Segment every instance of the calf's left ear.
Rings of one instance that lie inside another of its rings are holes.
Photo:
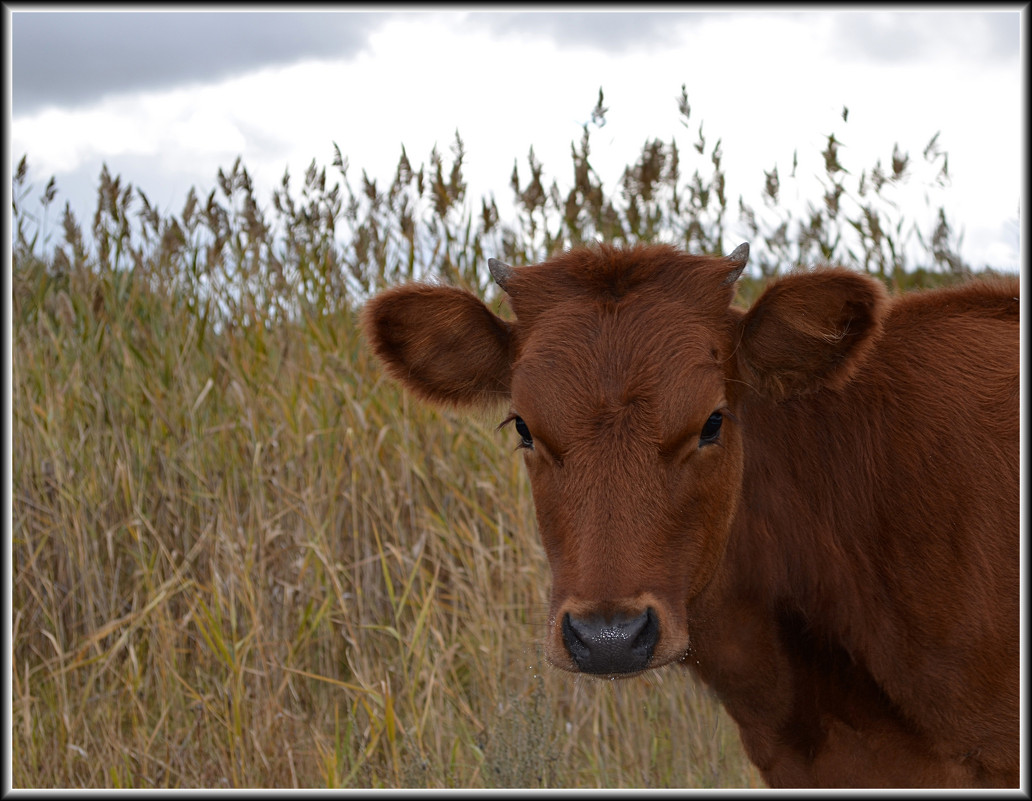
[[[882,317],[889,296],[882,284],[870,276],[839,268],[827,268],[788,275],[770,286],[740,320],[736,356],[738,377],[756,391],[774,400],[780,400],[826,388],[839,389],[852,378],[881,331]]]
[[[458,288],[420,284],[409,284],[384,291],[367,302],[362,314],[362,325],[370,345],[390,375],[419,397],[434,403],[473,406],[488,406],[509,398],[511,325],[495,315],[475,296]]]

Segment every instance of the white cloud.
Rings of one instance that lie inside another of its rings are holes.
[[[122,95],[76,111],[44,111],[14,118],[11,151],[15,163],[26,152],[35,175],[57,175],[59,189],[67,189],[61,175],[98,173],[103,160],[113,172],[150,158],[147,178],[163,184],[152,188],[130,173],[124,176],[178,210],[191,184],[203,192],[213,187],[215,174],[241,155],[265,203],[287,167],[297,177],[313,159],[328,167],[334,141],[349,159],[354,182],[364,169],[384,184],[392,178],[403,143],[413,164],[426,163],[435,143],[445,158],[457,128],[467,147],[465,170],[472,203],[493,192],[504,212],[510,201],[509,179],[515,159],[525,180],[529,147],[561,186],[571,178],[570,144],[578,142],[601,85],[610,110],[606,127],[592,133],[592,161],[612,190],[647,138],[677,139],[684,160],[690,161],[700,121],[710,144],[721,137],[731,198],[760,191],[764,171],[777,163],[784,179],[798,147],[801,177],[821,173],[824,137],[833,130],[844,144],[843,163],[857,170],[888,159],[897,139],[916,161],[930,136],[941,129],[940,144],[949,152],[954,184],[944,201],[973,245],[1016,268],[1018,252],[992,238],[1017,214],[1020,147],[1020,89],[1018,59],[974,59],[965,48],[978,52],[976,33],[957,32],[954,20],[940,30],[930,14],[919,21],[921,59],[872,61],[859,58],[866,37],[879,33],[881,23],[846,14],[709,14],[679,18],[670,34],[651,47],[627,45],[612,53],[582,37],[558,46],[561,28],[543,37],[524,27],[492,37],[481,17],[452,13],[394,15],[372,32],[360,53],[349,60],[313,60],[190,88]],[[689,131],[680,126],[675,101],[684,83],[693,109]],[[92,193],[75,202],[90,211]],[[851,110],[847,124],[839,116],[844,104]],[[853,41],[843,30],[854,23]]]

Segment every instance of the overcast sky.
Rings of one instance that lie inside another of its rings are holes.
[[[205,195],[239,154],[255,180],[260,204],[270,206],[271,191],[288,167],[297,184],[311,159],[329,168],[334,141],[348,158],[353,182],[364,170],[386,182],[392,178],[403,143],[413,164],[426,163],[435,144],[446,154],[457,128],[465,143],[469,202],[494,193],[502,211],[511,206],[509,180],[515,159],[524,171],[530,146],[560,187],[571,179],[570,154],[602,86],[609,111],[605,127],[593,134],[593,162],[611,189],[647,139],[676,137],[686,159],[702,120],[707,137],[722,138],[729,196],[757,204],[765,170],[777,164],[785,179],[797,148],[802,176],[821,173],[824,137],[833,130],[845,145],[839,159],[855,171],[889,159],[896,141],[917,161],[933,133],[948,153],[953,186],[931,199],[946,206],[952,223],[965,232],[963,255],[970,263],[1016,270],[1019,262],[1018,214],[1024,117],[1018,5],[901,12],[887,10],[721,11],[621,10],[557,12],[440,7],[429,11],[378,6],[368,11],[274,11],[37,12],[38,6],[8,4],[12,11],[12,165],[27,154],[34,184],[56,176],[60,202],[69,200],[81,222],[91,221],[101,164],[143,190],[162,211],[179,213],[191,185]],[[692,128],[681,127],[676,100],[684,83],[692,106]],[[929,189],[915,186],[920,206]]]

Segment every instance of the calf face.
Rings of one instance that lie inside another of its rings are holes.
[[[689,644],[688,607],[718,570],[740,497],[743,466],[743,431],[736,410],[749,392],[780,400],[847,382],[879,331],[884,290],[870,278],[840,269],[792,275],[771,287],[747,313],[731,307],[734,283],[746,263],[747,245],[725,258],[691,256],[664,245],[623,249],[600,246],[571,251],[541,264],[514,268],[492,261],[492,272],[507,294],[516,319],[503,321],[471,294],[447,287],[416,284],[389,289],[368,302],[362,318],[369,341],[390,374],[417,395],[434,403],[509,407],[505,421],[514,427],[531,483],[542,542],[553,573],[546,655],[558,668],[604,675],[629,675],[685,657]]]

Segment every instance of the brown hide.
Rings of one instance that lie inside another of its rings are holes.
[[[508,399],[532,486],[539,526],[553,576],[546,654],[558,668],[604,675],[631,675],[672,662],[690,666],[714,688],[739,726],[747,751],[772,786],[1018,786],[1019,397],[1017,280],[1003,280],[891,298],[874,278],[833,267],[793,274],[773,283],[747,313],[730,306],[739,263],[650,245],[624,250],[598,245],[500,274],[516,320],[504,322],[472,296],[447,287],[413,285],[391,289],[370,301],[362,317],[370,343],[390,374],[426,400],[478,406]]]

